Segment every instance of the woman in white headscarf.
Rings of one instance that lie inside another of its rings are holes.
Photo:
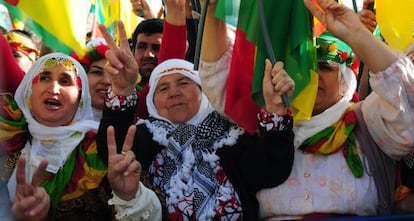
[[[138,192],[126,191],[115,193],[109,204],[115,205],[117,219],[141,218],[145,220],[161,220],[161,207],[164,220],[258,220],[257,203],[254,193],[263,188],[269,188],[284,182],[291,169],[293,140],[291,127],[293,120],[283,104],[280,94],[293,92],[294,81],[283,71],[278,73],[276,68],[271,75],[270,61],[267,65],[269,71],[264,81],[264,95],[266,103],[265,111],[258,113],[262,131],[260,135],[251,135],[212,108],[210,103],[202,91],[200,78],[192,63],[181,59],[169,59],[159,64],[152,72],[149,82],[150,89],[146,99],[150,117],[144,120],[140,119],[137,123],[135,133],[127,132],[128,128],[135,123],[136,99],[132,84],[137,68],[132,55],[128,50],[128,44],[121,31],[120,48],[113,43],[109,43],[110,49],[106,54],[109,62],[106,67],[106,72],[112,77],[112,88],[108,95],[99,131],[98,148],[103,159],[121,159],[125,155],[124,150],[125,146],[132,146],[132,150],[141,166],[137,179],[128,183],[137,185],[140,177]],[[115,130],[118,150],[107,153],[107,146],[113,146],[114,141],[110,141]],[[104,33],[106,42],[112,41],[109,35]],[[109,167],[108,177],[116,168]],[[134,140],[128,145],[122,145],[125,140],[130,141]],[[157,193],[158,199],[154,196],[153,191]]]
[[[87,77],[83,67],[74,59],[69,56],[59,53],[51,53],[39,58],[28,71],[21,82],[15,94],[15,100],[21,113],[23,113],[26,126],[22,128],[27,136],[23,137],[26,143],[22,149],[14,150],[14,158],[9,159],[17,165],[9,177],[7,186],[12,206],[11,211],[16,218],[22,220],[42,220],[47,217],[52,219],[81,220],[108,220],[112,215],[112,210],[107,204],[110,192],[105,184],[107,168],[103,161],[96,157],[97,150],[95,140],[98,123],[93,120]]]

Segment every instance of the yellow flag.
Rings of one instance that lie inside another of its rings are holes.
[[[81,55],[82,54],[86,39],[87,27],[87,17],[90,5],[89,1],[81,0],[61,0],[57,1],[43,0],[0,0],[8,9],[11,16],[21,21],[42,39],[43,43],[48,47],[56,51],[68,54],[73,51]]]

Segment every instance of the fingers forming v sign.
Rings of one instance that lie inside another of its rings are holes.
[[[42,187],[39,186],[43,178],[43,174],[47,166],[48,162],[45,160],[41,161],[38,167],[35,171],[32,177],[31,183],[27,183],[25,165],[26,167],[26,158],[21,157],[18,162],[16,172],[16,190],[15,199],[13,203],[12,211],[14,215],[18,218],[22,220],[43,220],[47,215],[49,210],[50,204],[50,197]]]
[[[134,198],[138,189],[141,171],[141,166],[135,158],[134,154],[131,150],[133,143],[135,133],[136,129],[135,125],[129,127],[120,155],[117,152],[117,148],[115,138],[115,132],[113,127],[109,126],[107,130],[108,156],[108,179],[113,191],[114,191],[117,196],[124,200],[130,200]]]
[[[117,21],[118,33],[118,39],[120,44],[119,48],[115,41],[104,25],[99,25],[99,28],[102,33],[104,38],[106,41],[109,48],[105,55],[107,62],[104,68],[105,74],[107,74],[112,84],[112,89],[115,94],[125,96],[132,94],[134,90],[136,81],[138,76],[138,66],[130,48],[129,44],[123,24],[121,21]]]

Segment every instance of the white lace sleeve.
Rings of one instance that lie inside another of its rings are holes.
[[[361,109],[369,131],[373,138],[381,149],[388,155],[394,159],[398,159],[410,152],[414,150],[414,66],[408,58],[399,53],[398,59],[390,66],[385,70],[375,74],[370,74],[370,82],[373,92],[362,102]]]
[[[232,54],[233,52],[234,36],[230,36],[231,38],[227,51],[216,61],[212,62],[207,62],[202,60],[201,57],[200,64],[199,75],[201,79],[202,87],[203,92],[204,92],[213,106],[219,113],[224,114],[224,110],[226,94],[226,87],[231,61]]]
[[[127,201],[121,199],[113,193],[113,198],[108,201],[108,205],[114,205],[116,213],[115,219],[123,221],[153,221],[162,220],[162,210],[160,202],[155,193],[151,190],[147,188],[140,182],[138,190],[134,199]]]

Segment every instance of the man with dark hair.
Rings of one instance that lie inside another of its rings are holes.
[[[152,18],[143,20],[136,28],[133,33],[131,41],[132,43],[131,47],[133,52],[139,68],[139,72],[141,76],[141,80],[139,84],[141,87],[147,84],[152,71],[158,63],[158,54],[160,47],[162,39],[163,25],[163,20],[156,18]]]

